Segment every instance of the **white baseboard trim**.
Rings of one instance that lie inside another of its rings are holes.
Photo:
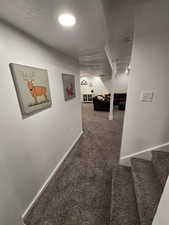
[[[22,217],[22,221],[24,219],[27,214],[32,208],[35,203],[45,189],[49,183],[52,179],[55,174],[58,170],[63,162],[71,151],[82,135],[83,133],[83,131],[81,131],[79,135],[76,138],[73,143],[69,148],[65,154],[63,156],[59,162],[49,176],[42,186],[33,199],[24,212],[21,217]]]
[[[159,145],[149,148],[143,150],[136,153],[131,154],[120,158],[120,164],[123,165],[130,166],[130,159],[134,157],[135,158],[140,158],[148,160],[151,160],[152,156],[151,152],[156,150],[161,151],[166,151],[168,150],[169,152],[169,142],[166,142],[166,143]]]

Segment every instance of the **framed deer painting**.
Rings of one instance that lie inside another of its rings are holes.
[[[76,97],[75,86],[75,77],[74,75],[66,74],[62,74],[63,85],[64,93],[64,97],[65,101],[67,101],[71,99]]]
[[[20,106],[23,117],[31,114],[44,109],[50,107],[52,103],[51,98],[50,91],[49,87],[48,74],[47,70],[28,66],[11,63],[10,66],[11,71],[13,78],[16,90],[18,99]]]

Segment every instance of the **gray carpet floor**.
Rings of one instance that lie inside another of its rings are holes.
[[[104,225],[108,225],[110,221],[111,187],[112,189],[112,168],[115,167],[118,161],[120,152],[121,137],[124,112],[122,111],[115,110],[114,115],[114,121],[108,121],[108,113],[104,112],[94,112],[91,104],[82,104],[83,120],[83,124],[84,134],[64,162],[48,186],[24,220],[26,225]]]
[[[112,199],[111,210],[110,221],[110,225],[140,225],[137,206],[136,198],[133,181],[131,168],[123,166],[118,166],[115,175],[114,180],[112,183]]]
[[[168,177],[169,171],[169,153],[167,152],[153,151],[152,156],[153,156],[152,161],[156,172],[160,182],[162,186],[163,189],[165,185]]]
[[[151,161],[140,159],[133,158],[131,161],[131,165],[133,176],[134,183],[137,202],[138,211],[141,225],[151,225],[158,206],[160,198],[161,198],[162,191],[162,187],[159,180],[154,168],[152,161]]]

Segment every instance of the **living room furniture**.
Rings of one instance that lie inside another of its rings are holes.
[[[85,103],[89,102],[92,102],[93,100],[93,98],[92,94],[83,94],[83,102],[87,102]]]
[[[127,94],[125,93],[115,93],[114,96],[114,100],[113,104],[114,106],[118,106],[118,109],[121,110],[125,110],[126,102]]]
[[[97,111],[105,111],[109,112],[110,110],[110,94],[103,96],[101,95],[95,96],[93,99],[94,110]],[[127,94],[125,93],[115,93],[114,96],[114,103],[113,101],[114,106],[117,106],[119,110],[125,110],[126,100]]]
[[[118,106],[118,109],[124,111],[125,110],[126,102],[120,102]]]
[[[120,103],[126,103],[126,99],[127,95],[126,93],[115,93],[114,96],[114,101],[113,103],[115,106],[119,106]]]
[[[109,112],[110,108],[110,100],[105,98],[104,96],[100,95],[98,95],[97,97],[96,95],[93,99],[93,104],[95,112],[96,111],[105,111]],[[103,98],[99,98],[99,96],[102,97]]]

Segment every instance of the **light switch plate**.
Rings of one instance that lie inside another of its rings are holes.
[[[145,102],[152,102],[153,101],[154,93],[151,91],[143,91],[141,92],[140,101]]]

